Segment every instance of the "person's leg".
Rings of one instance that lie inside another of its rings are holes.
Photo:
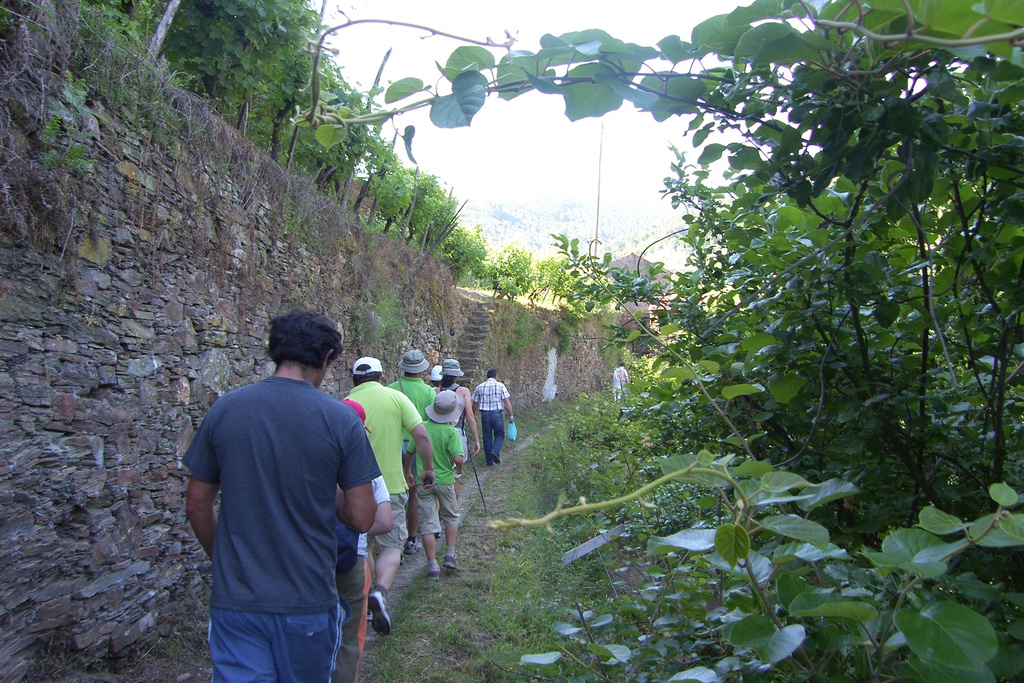
[[[354,567],[348,572],[336,574],[336,584],[339,597],[348,606],[351,616],[342,626],[342,645],[337,657],[335,670],[331,678],[331,683],[355,683],[366,629],[366,598],[369,588],[369,576],[366,558],[360,556]]]
[[[375,565],[375,584],[368,597],[368,606],[373,616],[372,623],[374,630],[385,635],[391,632],[391,621],[387,603],[387,595],[393,583],[401,562],[402,549],[409,534],[405,526],[406,509],[409,504],[409,497],[407,492],[391,495],[391,502],[395,524],[393,529],[386,534],[373,538],[380,549]]]
[[[480,411],[480,429],[483,433],[483,456],[486,460],[487,465],[495,465],[494,460],[490,455],[492,451],[490,447],[494,441],[494,432],[492,429],[492,420],[489,419],[496,414],[489,411]]]
[[[458,524],[450,524],[445,526],[446,548],[444,566],[449,569],[458,570],[456,550],[456,543],[458,528]]]
[[[264,615],[217,608],[211,608],[208,632],[213,671],[212,683],[231,683],[246,681],[274,683],[278,680],[272,650],[272,636]]]
[[[439,485],[434,487],[438,503],[438,511],[439,523],[444,525],[446,546],[443,566],[448,569],[458,571],[459,567],[456,557],[455,549],[459,519],[458,505],[454,491],[454,486],[448,485]]]
[[[419,524],[418,506],[412,503],[407,506],[406,519],[406,525],[409,532],[409,536],[403,548],[403,553],[407,555],[415,554],[419,549],[420,546],[417,542],[417,536]],[[415,485],[409,488],[410,501],[415,501],[419,487]],[[418,477],[414,471],[414,480]],[[419,539],[420,545],[423,540]]]
[[[494,413],[495,418],[492,427],[494,434],[492,447],[495,458],[500,462],[501,448],[503,444],[505,435],[504,416],[503,412],[499,411]]]
[[[437,500],[435,492],[440,486],[436,485],[429,489],[420,489],[417,500],[419,511],[420,526],[419,530],[420,536],[427,562],[427,578],[436,578],[441,574],[436,558],[436,535],[440,530],[440,524],[438,518]]]
[[[274,655],[278,683],[306,683],[310,681],[329,681],[341,644],[341,628],[348,610],[339,602],[331,609],[323,613],[270,615],[275,622],[274,643]]]
[[[418,519],[418,506],[414,504],[407,505],[406,518],[406,526],[410,535],[403,548],[403,554],[410,555],[418,551],[417,538],[418,528],[419,524]],[[413,481],[418,483],[418,460],[414,459],[412,463]],[[415,501],[418,485],[414,483],[409,489],[409,501]],[[403,443],[403,460],[405,459],[408,447],[408,440]]]

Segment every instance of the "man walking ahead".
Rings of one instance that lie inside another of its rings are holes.
[[[429,363],[420,349],[413,349],[406,352],[397,366],[404,374],[402,378],[390,384],[388,388],[399,391],[407,396],[420,412],[421,420],[425,422],[427,418],[425,408],[433,403],[436,392],[422,380],[422,375],[429,367]],[[409,534],[402,553],[409,555],[414,554],[419,548],[416,538],[418,527],[418,511],[416,503],[416,461],[413,460],[413,481],[409,483],[409,498],[412,503],[408,507],[406,514],[406,524]],[[403,432],[402,454],[404,459],[410,446],[411,438],[409,432]]]
[[[371,482],[380,472],[356,411],[318,389],[331,362],[342,353],[341,334],[325,316],[298,308],[271,320],[268,350],[277,367],[274,376],[223,395],[210,409],[182,459],[191,474],[185,499],[189,523],[213,564],[209,636],[214,682],[269,680],[286,682],[327,681],[335,662],[342,616],[334,580],[336,551],[334,521],[336,514],[351,527],[364,532],[371,527],[376,509]],[[219,490],[221,500],[219,516],[214,503]]]
[[[504,384],[498,381],[498,371],[492,368],[487,371],[485,382],[478,385],[472,393],[473,408],[480,413],[486,461],[488,466],[500,463],[500,452],[505,434],[503,412],[508,411],[510,422],[514,422],[514,417],[510,400],[510,395]]]
[[[373,617],[371,624],[376,632],[390,634],[392,626],[387,606],[387,595],[392,585],[401,561],[403,545],[407,538],[406,510],[409,503],[408,482],[412,480],[411,457],[402,457],[403,430],[409,432],[424,466],[420,476],[420,485],[427,489],[434,484],[433,453],[430,440],[419,413],[412,401],[400,392],[383,386],[380,382],[383,372],[381,363],[377,358],[366,357],[356,360],[352,371],[354,387],[347,397],[363,405],[366,413],[366,426],[371,444],[390,494],[394,525],[392,531],[372,538],[381,548],[375,564],[376,576],[375,585],[368,595],[368,605]]]

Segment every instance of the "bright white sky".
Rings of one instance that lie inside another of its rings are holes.
[[[659,124],[627,103],[619,110],[603,117],[571,123],[565,118],[562,98],[533,92],[507,102],[490,97],[468,128],[438,129],[430,123],[425,110],[401,117],[396,124],[401,128],[412,123],[417,129],[412,149],[422,169],[437,176],[463,200],[499,200],[512,197],[565,199],[589,204],[595,201],[598,187],[598,159],[603,124],[603,148],[601,164],[601,205],[638,204],[660,206],[667,214],[671,207],[659,194],[674,158],[668,147],[671,143],[689,152],[683,119],[674,118]],[[688,41],[693,26],[711,16],[726,13],[741,2],[734,0],[640,0],[632,2],[597,0],[507,0],[501,3],[478,0],[332,0],[330,6],[343,10],[351,19],[390,19],[425,25],[470,38],[503,40],[505,29],[517,36],[517,48],[536,52],[542,35],[599,28],[624,41],[653,46],[664,36],[675,34]],[[443,63],[459,43],[444,37],[421,38],[426,33],[405,27],[360,25],[338,31],[332,45],[340,51],[336,59],[346,78],[368,89],[388,48],[395,48],[384,73],[383,84],[413,75],[432,85],[441,78],[434,62]],[[324,23],[335,25],[342,23],[336,11],[328,10]],[[394,129],[388,126],[383,133],[389,139]]]

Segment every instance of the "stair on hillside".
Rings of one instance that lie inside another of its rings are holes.
[[[471,311],[466,325],[458,342],[458,357],[464,374],[459,383],[472,389],[475,384],[482,380],[483,371],[480,369],[481,359],[489,331],[490,318],[492,307],[491,302],[473,302]]]

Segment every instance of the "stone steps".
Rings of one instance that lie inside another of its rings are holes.
[[[468,321],[459,340],[458,347],[458,356],[464,376],[460,380],[460,384],[472,389],[475,384],[482,380],[480,367],[482,354],[485,347],[490,327],[491,306],[490,302],[472,302],[473,308],[468,317]]]

